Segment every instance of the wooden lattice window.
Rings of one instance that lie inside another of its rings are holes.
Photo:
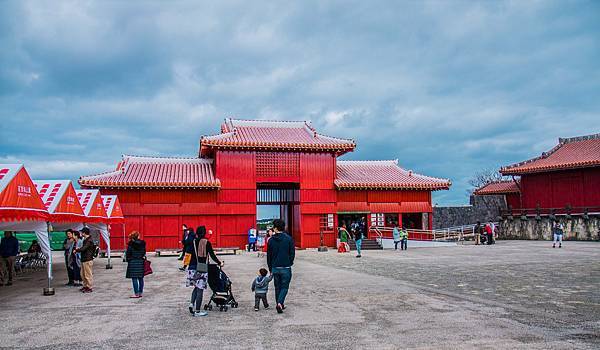
[[[284,177],[299,176],[299,153],[270,152],[256,152],[256,173],[257,177]]]

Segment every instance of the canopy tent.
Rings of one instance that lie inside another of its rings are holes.
[[[101,195],[107,215],[109,219],[109,236],[110,234],[111,225],[118,224],[123,224],[123,237],[124,247],[126,242],[125,233],[125,226],[124,228],[125,219],[117,195]],[[110,250],[110,246],[108,243],[107,247],[107,251],[110,259]],[[110,266],[110,260],[109,261]]]
[[[107,213],[102,199],[99,190],[76,190],[76,194],[83,209],[86,218],[85,223],[90,229],[98,231],[105,242],[107,246],[107,253],[108,261],[107,268],[111,268],[110,253],[110,238],[108,228],[109,217]]]
[[[0,230],[6,231],[27,232],[35,232],[43,253],[47,256],[47,265],[48,289],[43,292],[48,295],[52,294],[50,287],[50,282],[52,278],[52,256],[47,224],[46,222],[49,218],[49,215],[35,185],[26,170],[22,164],[0,164]]]
[[[117,195],[102,195],[101,197],[103,201],[104,206],[108,216],[110,225],[111,224],[124,223],[125,219]]]
[[[77,197],[77,194],[70,180],[34,180],[37,189],[50,215],[50,220],[54,226],[59,223],[81,223],[85,222],[85,215],[82,207]]]

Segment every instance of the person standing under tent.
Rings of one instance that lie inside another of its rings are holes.
[[[285,222],[280,219],[276,219],[273,223],[275,233],[269,241],[267,253],[267,261],[269,272],[273,275],[276,304],[276,309],[278,313],[282,313],[285,308],[285,300],[289,289],[289,285],[292,277],[292,268],[295,256],[295,247],[292,239],[285,231]]]
[[[80,291],[84,293],[89,293],[93,292],[93,263],[96,247],[92,240],[90,232],[88,228],[84,227],[81,231],[83,234],[83,242],[81,248],[77,248],[76,252],[81,254],[81,258],[82,266],[81,273],[83,281],[83,287]]]
[[[68,281],[65,286],[74,286],[74,277],[73,270],[70,263],[70,257],[74,243],[73,234],[73,230],[69,228],[66,232],[66,237],[63,243],[64,255],[65,263],[67,271]]]
[[[6,285],[7,286],[11,286],[13,283],[13,278],[15,274],[14,268],[16,257],[19,253],[19,243],[16,237],[14,237],[12,232],[8,231],[4,231],[4,238],[1,239],[0,244],[0,286]]]
[[[69,265],[73,272],[73,279],[74,283],[73,286],[82,286],[81,267],[82,266],[81,261],[81,254],[76,252],[76,248],[81,248],[83,245],[83,241],[81,237],[81,233],[78,231],[73,231],[73,244],[71,247],[69,254]]]
[[[146,257],[146,241],[139,239],[139,231],[132,231],[129,236],[129,240],[126,252],[126,259],[127,263],[126,278],[130,278],[132,282],[134,294],[129,298],[142,298],[144,286],[144,265]]]
[[[247,249],[249,253],[251,250],[255,252],[256,252],[257,232],[257,230],[253,227],[251,227],[248,231],[248,247]]]

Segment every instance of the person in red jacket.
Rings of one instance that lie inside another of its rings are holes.
[[[493,240],[493,232],[492,227],[490,223],[487,223],[485,226],[485,232],[487,236],[487,244],[490,245],[492,244]]]

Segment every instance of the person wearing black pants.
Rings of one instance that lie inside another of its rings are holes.
[[[68,278],[68,283],[65,284],[68,286],[74,286],[74,271],[69,262],[70,254],[74,244],[75,244],[73,237],[73,232],[70,228],[66,232],[66,237],[63,243],[64,255]]]
[[[269,270],[273,274],[276,304],[276,309],[278,313],[282,313],[285,308],[285,300],[289,289],[289,285],[292,277],[292,268],[295,256],[295,247],[292,239],[285,231],[285,221],[278,219],[273,221],[275,233],[269,241],[267,252],[267,262]]]
[[[206,237],[206,228],[203,226],[198,227],[191,243],[192,245],[192,256],[188,268],[186,285],[194,288],[191,297],[189,308],[190,313],[195,317],[208,316],[207,312],[201,310],[203,298],[203,293],[207,286],[208,274],[207,272],[197,272],[198,264],[209,264],[209,256],[218,266],[223,266],[223,262],[218,259],[210,242]]]

